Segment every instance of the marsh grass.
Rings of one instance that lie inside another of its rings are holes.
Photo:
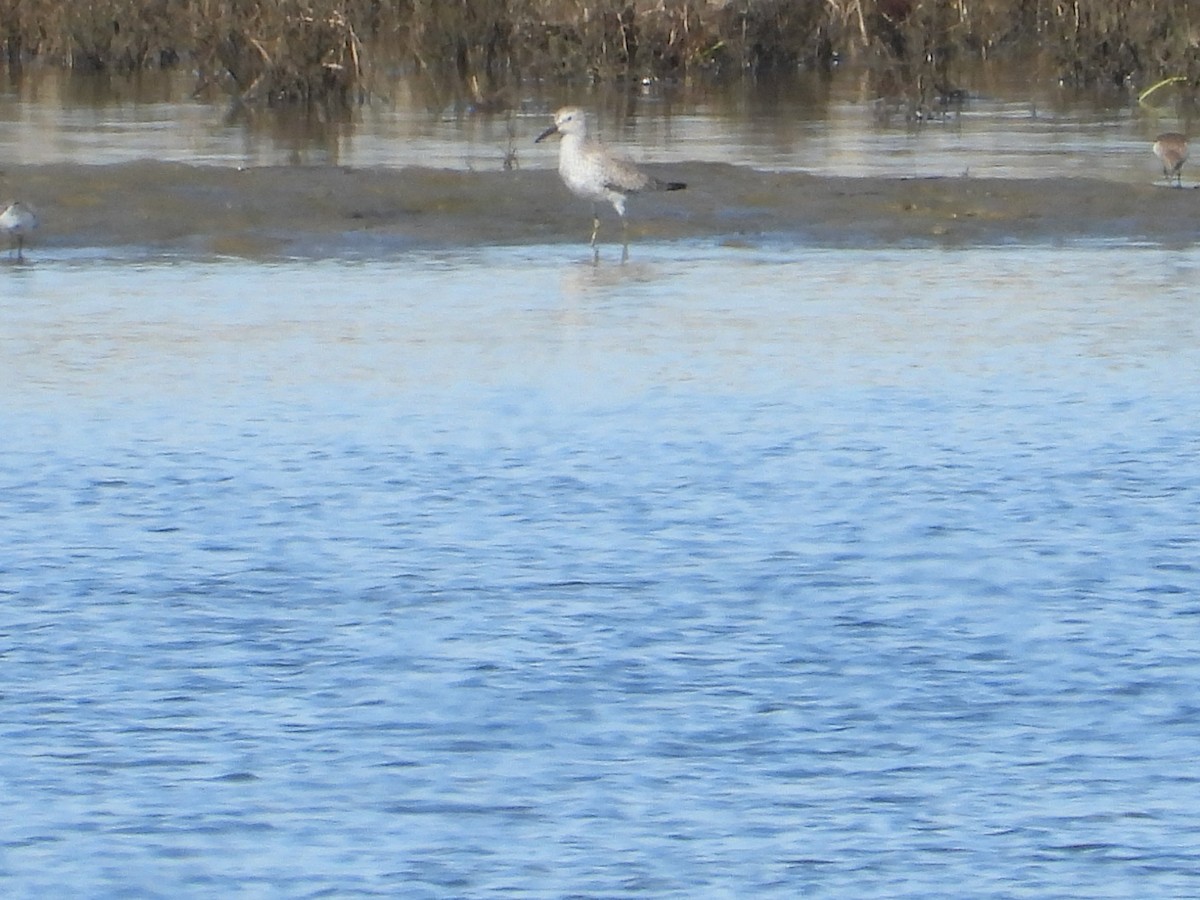
[[[351,19],[340,10],[285,0],[269,7],[258,4],[232,4],[218,0],[198,0],[194,5],[202,14],[191,29],[189,51],[201,79],[197,89],[217,86],[245,103],[265,102],[269,105],[320,102],[348,105],[364,98],[367,80],[365,48]]]
[[[956,66],[986,58],[1041,56],[1053,76],[1072,84],[1128,85],[1178,76],[1188,91],[1200,84],[1200,8],[1190,0],[845,0],[89,0],[0,0],[0,35],[6,64],[13,69],[34,62],[85,71],[127,72],[156,67],[186,66],[196,72],[199,91],[220,91],[248,104],[356,104],[371,95],[379,74],[420,73],[481,107],[503,105],[505,88],[523,79],[730,78],[801,68],[827,69],[844,60],[868,65],[880,95],[898,98],[916,115],[953,96]]]

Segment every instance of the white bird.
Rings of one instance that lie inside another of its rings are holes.
[[[1169,184],[1173,177],[1177,187],[1181,187],[1181,169],[1188,156],[1188,143],[1186,137],[1179,133],[1165,133],[1158,136],[1153,145],[1153,152],[1160,160],[1163,166],[1164,176]]]
[[[23,247],[27,236],[38,227],[39,221],[37,215],[31,207],[19,201],[14,201],[9,203],[0,215],[0,230],[8,234],[11,244],[15,248],[18,261],[23,260]]]
[[[593,202],[593,229],[590,246],[595,247],[600,222],[595,203],[602,201],[609,202],[621,219],[623,241],[626,254],[628,249],[625,214],[625,205],[628,195],[646,191],[674,191],[686,188],[683,182],[664,182],[642,172],[632,162],[614,155],[598,142],[588,138],[585,111],[576,107],[564,107],[554,114],[554,123],[536,138],[535,144],[557,133],[561,136],[559,173],[565,185],[575,195]]]

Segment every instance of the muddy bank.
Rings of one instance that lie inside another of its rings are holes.
[[[268,167],[241,170],[152,162],[108,166],[50,165],[6,168],[0,176],[0,191],[35,204],[43,222],[32,249],[141,248],[150,253],[221,254],[251,257],[364,255],[381,256],[416,248],[502,244],[585,242],[590,232],[590,206],[570,196],[553,170],[471,172],[413,168]],[[998,180],[967,178],[902,179],[816,177],[794,173],[768,173],[725,164],[691,163],[649,169],[689,183],[688,191],[636,197],[629,204],[632,240],[700,240],[729,243],[785,240],[816,246],[953,245],[1111,239],[1187,244],[1197,240],[1197,193],[1156,184],[1132,185],[1092,179]],[[617,237],[616,219],[606,207],[601,239]]]

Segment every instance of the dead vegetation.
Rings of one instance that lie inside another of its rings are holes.
[[[223,92],[248,104],[354,104],[369,96],[379,76],[419,72],[436,82],[451,83],[481,106],[502,96],[504,86],[525,79],[639,80],[743,77],[803,68],[829,69],[844,61],[868,65],[880,95],[903,99],[917,115],[953,98],[956,65],[981,59],[1039,56],[1048,75],[1077,85],[1144,86],[1172,76],[1190,90],[1200,84],[1200,8],[1190,0],[837,0],[91,0],[0,0],[0,34],[6,66],[51,65],[92,72],[130,72],[148,68],[186,66],[196,72],[199,90]]]
[[[216,86],[245,103],[265,102],[269,105],[323,102],[348,106],[365,98],[367,79],[367,55],[354,23],[344,11],[331,7],[317,10],[312,4],[286,0],[272,4],[239,3],[222,0],[196,0],[190,5],[198,13],[187,51],[201,77],[198,89]]]

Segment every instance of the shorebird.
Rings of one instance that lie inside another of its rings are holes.
[[[13,201],[8,204],[0,215],[0,230],[8,234],[12,246],[16,251],[16,257],[18,261],[23,261],[23,247],[26,237],[30,232],[38,227],[38,217],[31,207],[19,201]]]
[[[1184,135],[1177,133],[1165,133],[1158,136],[1153,145],[1153,152],[1160,160],[1163,166],[1164,176],[1169,184],[1173,177],[1176,187],[1181,187],[1181,169],[1188,156],[1188,144],[1187,139]]]
[[[576,107],[563,107],[554,114],[554,123],[535,139],[536,144],[555,134],[561,135],[559,173],[565,185],[576,196],[593,202],[593,229],[590,246],[595,250],[600,221],[596,206],[601,200],[610,203],[621,219],[624,254],[628,253],[625,208],[626,199],[630,194],[648,191],[672,191],[684,189],[685,183],[661,181],[639,170],[632,162],[614,155],[598,142],[588,138],[585,111]]]

